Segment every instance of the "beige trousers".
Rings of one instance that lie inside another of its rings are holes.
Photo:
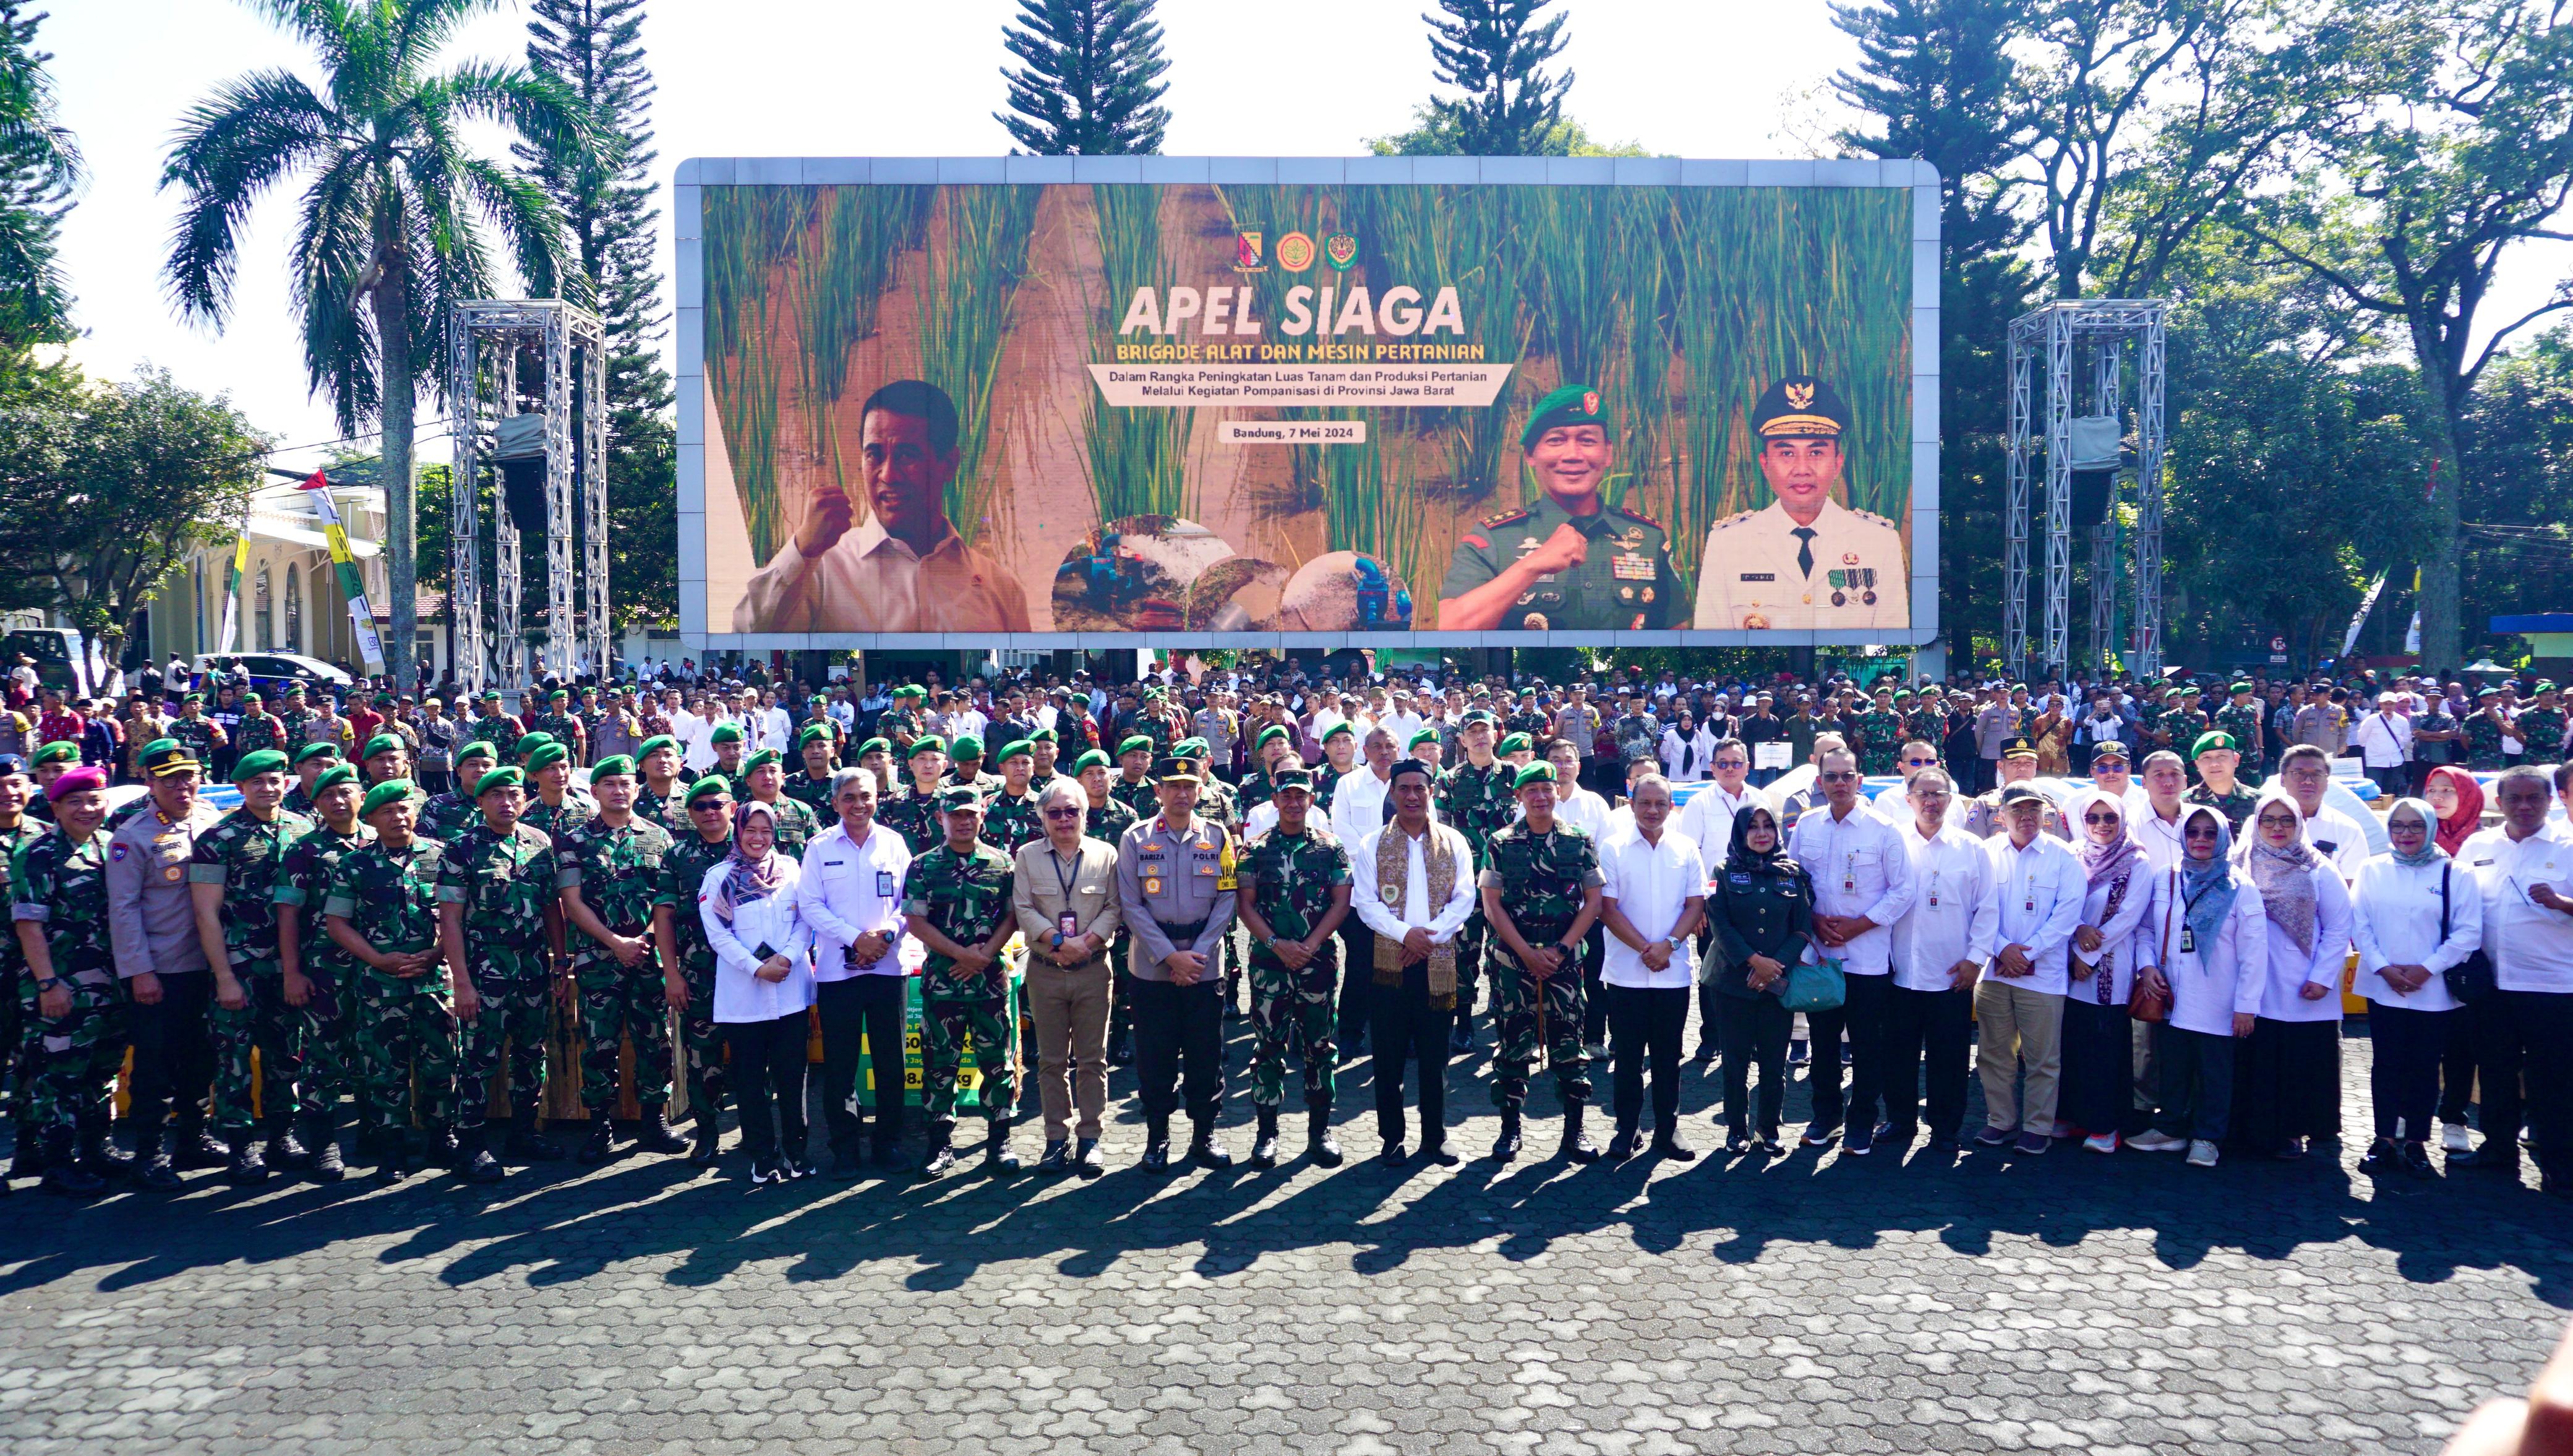
[[[1988,972],[1978,984],[1974,1000],[1979,1048],[1977,1061],[1991,1126],[2051,1136],[2054,1130],[2061,1072],[2061,1032],[2065,1002],[2064,995],[2043,993]],[[2024,1066],[2026,1075],[2026,1107],[2022,1108],[2015,1079]]]
[[[1032,955],[1022,991],[1035,1026],[1039,1050],[1038,1082],[1048,1140],[1099,1137],[1107,1095],[1106,1054],[1111,1003],[1111,971],[1105,955],[1089,964],[1067,969]],[[1077,1130],[1072,1118],[1076,1103],[1079,1111]]]

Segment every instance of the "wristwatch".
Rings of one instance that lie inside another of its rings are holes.
[[[36,983],[40,993],[48,993],[64,984],[63,980],[58,977],[41,978]]]

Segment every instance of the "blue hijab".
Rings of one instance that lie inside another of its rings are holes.
[[[2208,805],[2186,807],[2181,814],[2182,857],[2177,867],[2187,924],[2200,943],[2211,945],[2236,901],[2237,890],[2229,857],[2232,835],[2225,816]],[[2218,836],[2212,857],[2203,863],[2188,857],[2185,838],[2190,819],[2201,814],[2212,820]]]

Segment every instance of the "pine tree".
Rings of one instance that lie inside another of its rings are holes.
[[[2025,26],[2017,0],[1861,0],[1833,5],[1836,23],[1859,42],[1861,65],[1834,78],[1834,89],[1871,124],[1839,135],[1841,145],[1864,156],[1925,159],[1939,170],[1942,192],[1942,533],[1943,628],[1960,666],[1972,660],[1976,636],[2000,639],[2007,416],[2006,338],[2008,322],[2027,307],[2032,283],[2019,251],[2029,224],[2011,211],[2001,174],[2025,149],[2024,120],[2017,110],[2018,85],[2007,48]]]
[[[1162,51],[1162,31],[1153,18],[1156,0],[1019,0],[1020,16],[1005,29],[1004,46],[1025,65],[1017,71],[1004,68],[1010,112],[994,114],[1021,147],[1035,155],[1134,155],[1159,153],[1169,121],[1169,110],[1158,103],[1169,87],[1160,80],[1169,64]]]
[[[657,622],[677,616],[674,394],[658,349],[668,318],[662,311],[655,257],[654,148],[649,109],[655,90],[640,41],[644,0],[532,0],[528,60],[533,70],[557,80],[592,111],[601,142],[587,154],[563,161],[528,146],[516,149],[522,171],[560,207],[605,331],[610,584],[617,617],[624,623]]]
[[[1536,69],[1564,49],[1563,15],[1537,19],[1555,0],[1436,0],[1445,17],[1425,15],[1437,80],[1464,93],[1463,98],[1432,100],[1427,130],[1452,133],[1458,154],[1477,156],[1541,156],[1556,139],[1563,99],[1574,77],[1570,71],[1552,78]]]
[[[70,323],[71,295],[58,263],[59,225],[81,171],[81,159],[68,133],[60,126],[52,83],[45,69],[52,56],[35,47],[35,33],[45,14],[25,14],[17,0],[0,0],[0,375],[17,378],[28,369],[27,350],[35,344],[68,342],[73,336]]]

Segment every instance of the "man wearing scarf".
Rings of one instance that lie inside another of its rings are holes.
[[[1460,1161],[1445,1142],[1444,1080],[1458,982],[1457,941],[1475,904],[1473,851],[1456,829],[1436,822],[1430,811],[1433,781],[1426,764],[1413,760],[1396,766],[1387,789],[1395,817],[1357,840],[1351,852],[1352,908],[1368,931],[1369,966],[1349,965],[1347,979],[1370,976],[1366,997],[1382,1162],[1391,1166],[1404,1160],[1402,1087],[1406,1068],[1417,1062],[1423,1155],[1444,1166]]]

